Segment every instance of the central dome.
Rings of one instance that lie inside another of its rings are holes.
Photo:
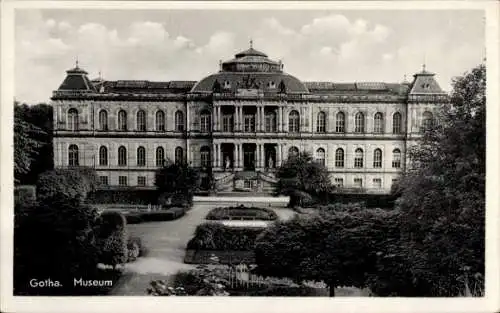
[[[220,71],[205,78],[198,82],[190,92],[200,92],[204,93],[217,92],[236,92],[242,89],[249,89],[260,90],[264,92],[309,93],[307,87],[299,80],[291,75],[287,74],[283,72],[283,64],[272,60],[264,53],[252,48],[252,41],[249,49],[235,54],[235,58],[220,64]]]

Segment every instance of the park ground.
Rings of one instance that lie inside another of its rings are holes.
[[[144,295],[152,280],[163,279],[169,281],[171,276],[182,270],[192,269],[195,265],[185,264],[183,261],[187,243],[194,233],[196,226],[202,223],[210,210],[218,205],[218,203],[195,203],[192,209],[184,216],[177,220],[172,221],[152,222],[127,225],[130,236],[140,237],[144,245],[148,250],[146,256],[139,258],[137,261],[126,264],[124,274],[116,284],[111,293],[113,295],[120,295],[131,296]],[[292,217],[296,213],[288,208],[272,208],[278,215],[280,219],[285,220]]]

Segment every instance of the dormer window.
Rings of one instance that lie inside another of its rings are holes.
[[[420,86],[424,89],[429,89],[430,88],[430,84],[429,83],[425,83]]]
[[[272,89],[276,88],[276,85],[274,81],[270,81],[268,84],[268,88]]]
[[[228,89],[231,88],[231,82],[229,81],[225,81],[224,84],[224,89]]]

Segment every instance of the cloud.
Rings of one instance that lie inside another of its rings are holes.
[[[464,40],[460,42],[450,41],[448,34],[438,29],[423,37],[417,32],[407,32],[412,28],[396,24],[374,22],[367,18],[352,18],[339,14],[331,14],[320,16],[298,23],[285,23],[280,19],[274,17],[257,20],[242,20],[237,22],[249,26],[239,30],[205,26],[209,29],[203,37],[197,36],[190,30],[180,31],[160,21],[146,20],[132,20],[122,25],[109,23],[105,20],[81,21],[43,17],[40,13],[30,12],[16,26],[16,96],[21,100],[33,102],[46,101],[64,78],[65,70],[73,66],[76,56],[93,79],[102,70],[105,79],[198,80],[217,70],[219,61],[232,58],[235,51],[246,49],[241,38],[253,38],[255,48],[268,54],[271,59],[283,61],[286,71],[302,80],[351,81],[402,81],[403,75],[417,72],[426,54],[429,69],[437,72],[442,81],[449,82],[453,73],[458,74],[464,71],[455,68],[462,63],[465,70],[480,62],[477,45]]]

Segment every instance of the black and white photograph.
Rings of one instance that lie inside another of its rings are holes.
[[[335,311],[335,300],[348,300],[350,311],[370,299],[481,301],[480,312],[500,309],[498,294],[498,132],[498,2],[480,1],[475,6],[468,1],[412,2],[409,8],[396,1],[371,3],[289,2],[153,2],[113,1],[101,3],[60,1],[52,2],[4,1],[2,21],[2,244],[11,250],[2,250],[2,298],[10,298],[1,311],[14,312],[14,301],[46,301],[52,308],[65,312],[98,310],[97,304],[86,306],[91,299],[111,301],[124,310],[169,308],[169,301],[196,304],[199,311],[213,299],[223,311],[249,311],[256,300],[255,311],[313,311],[310,301],[322,301],[321,311]],[[440,303],[442,311],[464,310],[465,306]],[[438,308],[412,304],[414,310],[425,313]],[[31,306],[30,312],[44,311],[43,307]],[[60,305],[70,298],[81,303]]]

